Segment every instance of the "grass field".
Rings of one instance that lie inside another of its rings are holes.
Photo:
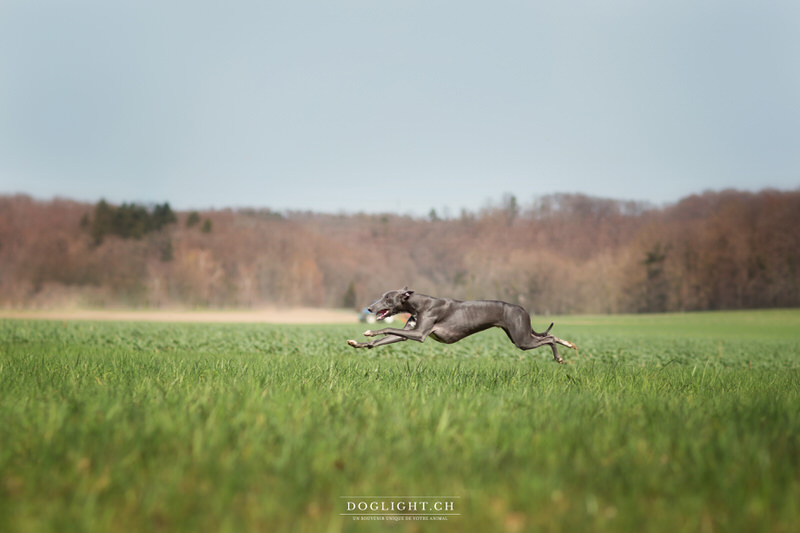
[[[796,531],[800,524],[800,310],[784,311],[558,318],[553,333],[578,344],[580,352],[563,351],[569,365],[555,365],[548,349],[518,352],[499,331],[485,332],[453,345],[408,342],[368,351],[355,351],[344,344],[364,329],[357,326],[286,326],[0,320],[0,531],[594,531]],[[437,497],[452,502],[451,516],[386,517],[380,522],[348,516],[348,502],[366,496],[403,499]]]

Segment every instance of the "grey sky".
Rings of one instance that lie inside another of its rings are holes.
[[[0,193],[25,192],[41,198],[61,196],[92,201],[168,201],[178,209],[241,206],[342,211],[392,211],[424,214],[430,209],[477,209],[512,192],[523,204],[538,195],[556,192],[581,192],[597,196],[667,202],[707,189],[794,189],[800,186],[800,3],[794,1],[628,1],[516,2],[424,1],[273,2],[0,0]]]

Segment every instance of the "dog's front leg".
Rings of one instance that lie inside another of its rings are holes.
[[[406,341],[407,339],[400,337],[389,335],[384,337],[367,343],[361,343],[351,339],[347,340],[347,344],[355,348],[372,348],[393,343]]]
[[[376,331],[368,330],[363,333],[364,336],[371,337],[382,335],[396,336],[405,339],[423,342],[427,336],[431,333],[436,323],[436,318],[426,315],[420,313],[409,318],[403,329],[391,328],[384,328]]]
[[[351,339],[347,341],[348,345],[357,348],[371,348],[384,345],[408,340],[408,339],[394,335],[390,335],[386,334],[384,338],[366,343],[360,343]],[[412,316],[407,321],[403,329],[405,331],[416,329],[417,321],[416,317]],[[375,332],[368,330],[363,333],[364,336],[370,337],[379,335],[379,332]]]
[[[419,342],[423,342],[433,329],[434,322],[425,325],[421,320],[415,329],[410,330],[391,328],[384,328],[376,331],[368,330],[363,333],[364,336],[371,337],[382,335],[394,336],[401,337],[405,339],[414,340]]]

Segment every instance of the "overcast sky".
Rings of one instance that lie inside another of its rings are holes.
[[[800,1],[782,1],[464,1],[301,1],[0,0],[0,193],[24,192],[44,199],[59,196],[91,201],[170,202],[175,209],[239,207],[411,213],[476,210],[511,193],[523,204],[547,193],[564,192],[665,203],[708,189],[796,189],[800,184]]]

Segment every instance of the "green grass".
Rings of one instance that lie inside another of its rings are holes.
[[[800,313],[796,310],[764,310],[756,312],[748,311],[731,311],[628,315],[609,315],[556,317],[557,323],[563,327],[579,327],[582,332],[598,334],[608,332],[616,335],[697,338],[701,338],[755,341],[761,340],[772,341],[791,341],[800,342]],[[536,318],[537,322],[544,322],[546,318]]]
[[[549,349],[518,352],[499,331],[483,333],[453,345],[408,342],[368,351],[355,351],[344,344],[364,329],[354,326],[288,326],[0,321],[0,531],[366,531],[387,529],[401,531],[794,531],[800,519],[800,310],[732,313],[557,318],[554,333],[579,344],[580,352],[563,351],[568,366],[552,364]],[[346,515],[346,495],[392,496],[453,495],[456,514],[445,521],[359,522]]]

